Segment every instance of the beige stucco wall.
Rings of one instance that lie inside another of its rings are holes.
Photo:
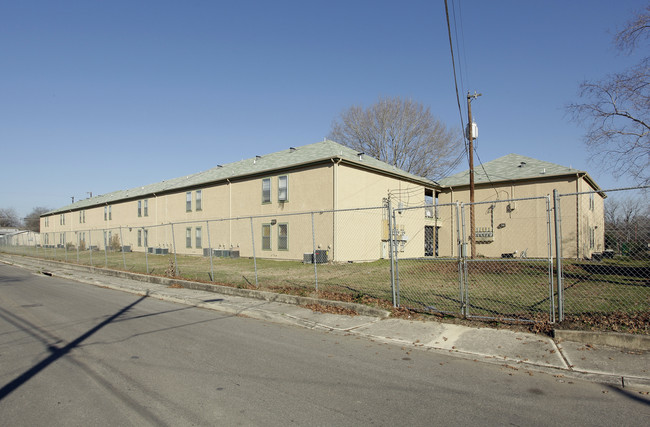
[[[590,194],[573,195],[577,192],[587,192],[595,190],[581,177],[569,176],[545,179],[477,186],[475,192],[476,209],[475,214],[477,231],[480,227],[493,228],[493,241],[477,242],[476,249],[477,256],[490,257],[499,257],[504,253],[515,253],[519,257],[525,250],[528,257],[548,257],[548,229],[545,196],[550,195],[550,207],[553,208],[552,192],[556,188],[560,194],[568,194],[560,198],[563,256],[571,258],[582,257],[590,257],[593,252],[601,252],[604,248],[604,200],[600,194],[594,193],[592,209],[589,202]],[[439,209],[446,214],[442,226],[439,231],[440,256],[457,256],[457,221],[452,206],[446,205]],[[445,189],[438,195],[438,204],[448,204],[454,202],[469,203],[469,189],[465,187]],[[469,232],[469,206],[465,206],[464,211],[467,232]],[[555,234],[554,212],[550,210],[551,236]],[[590,230],[593,226],[595,245],[590,248]],[[493,203],[477,203],[494,201],[493,224],[490,209]],[[556,247],[552,245],[551,250],[554,257]],[[535,200],[517,200],[535,198]]]
[[[104,205],[85,209],[85,222],[79,222],[79,211],[67,212],[65,225],[60,225],[60,214],[51,215],[46,226],[45,217],[41,219],[42,230],[55,244],[59,242],[61,233],[65,232],[65,241],[77,243],[84,234],[86,247],[104,248],[104,231],[121,236],[119,243],[130,246],[133,251],[145,251],[143,234],[138,246],[138,231],[148,230],[148,246],[165,248],[172,252],[175,244],[178,253],[202,255],[204,248],[239,250],[241,256],[255,256],[265,258],[303,260],[303,254],[312,252],[313,248],[328,251],[330,261],[367,261],[389,256],[388,245],[384,229],[388,211],[383,208],[383,203],[390,193],[393,206],[411,207],[425,205],[425,188],[394,176],[378,173],[343,163],[337,164],[332,162],[242,179],[233,180],[167,194],[153,195],[139,199],[148,201],[148,215],[144,217],[144,202],[142,208],[142,216],[138,216],[138,200],[127,200],[111,204],[111,219],[104,219]],[[400,243],[401,256],[424,256],[424,210],[404,212],[397,221],[397,226],[404,229],[404,240]],[[278,201],[278,178],[281,174],[288,177],[288,201]],[[271,203],[262,203],[262,181],[265,177],[271,179]],[[288,227],[288,249],[278,249],[280,223]],[[262,249],[262,227],[266,224],[271,226],[271,249]],[[202,248],[196,248],[196,228],[201,228]],[[186,211],[186,192],[191,190],[192,210]],[[201,190],[202,210],[196,210],[196,191]],[[186,246],[186,231],[191,228],[191,248]],[[254,251],[251,236],[251,215],[255,244]],[[311,211],[315,212],[313,226]]]
[[[343,164],[338,166],[336,209],[353,209],[361,207],[378,207],[376,209],[354,212],[341,212],[336,214],[335,257],[341,260],[372,260],[389,257],[389,247],[385,230],[388,212],[383,205],[390,193],[391,203],[394,208],[401,206],[405,208],[422,207],[425,203],[425,186],[396,177],[371,173],[359,168]],[[399,242],[400,257],[420,257],[424,255],[424,209],[406,209],[396,219],[397,230],[403,227],[405,240]]]

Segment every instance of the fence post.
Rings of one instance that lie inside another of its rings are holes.
[[[148,234],[145,233],[145,229],[146,228],[142,227],[142,236],[144,245],[145,259],[146,269],[146,273],[149,274],[148,257]],[[144,237],[147,236],[146,238]]]
[[[90,263],[91,267],[93,266],[92,251],[93,253],[92,244],[92,230],[89,230],[89,244],[88,246],[90,259]]]
[[[174,224],[170,222],[172,237],[173,242],[174,258],[174,276],[179,276],[180,274],[177,261],[176,246],[175,241],[174,228]]]
[[[549,317],[550,323],[555,323],[555,311],[553,290],[554,286],[553,274],[552,251],[552,244],[551,221],[551,213],[550,197],[548,194],[545,201],[546,202],[547,220],[547,256],[548,268],[549,290]]]
[[[317,293],[318,291],[318,285],[317,264],[316,252],[315,241],[315,234],[314,217],[314,213],[312,210],[311,214],[312,236],[312,258],[314,266],[315,280],[315,289]]]
[[[563,289],[562,266],[562,242],[561,219],[561,215],[560,198],[557,189],[553,189],[554,209],[555,231],[556,262],[557,286],[557,297],[558,301],[557,305],[558,313],[558,321],[561,322],[564,320],[564,300]]]
[[[211,273],[211,281],[214,281],[213,260],[213,251],[211,245],[210,235],[209,226],[209,221],[206,220],[206,226],[208,241],[208,245],[210,261]]]
[[[467,247],[465,215],[464,203],[460,203],[460,217],[458,221],[459,233],[459,253],[461,276],[461,312],[464,317],[469,317],[469,284],[468,278]]]
[[[396,305],[398,308],[400,305],[400,296],[399,279],[399,275],[398,254],[397,245],[393,243],[393,247],[395,250],[395,257],[394,255],[395,268],[394,272],[395,274],[394,285],[395,287]],[[395,230],[391,230],[391,240],[394,239],[395,234],[396,230],[396,223],[395,210],[392,210],[392,223]]]
[[[108,248],[107,241],[107,232],[104,228],[103,231],[103,236],[105,251],[105,268],[107,268],[107,252]]]
[[[124,243],[122,231],[122,227],[120,225],[119,229],[120,235],[120,240],[122,252],[123,262],[124,270],[127,270],[126,262],[125,257],[124,247]]]
[[[250,217],[251,232],[251,236],[253,252],[254,265],[255,275],[255,281],[256,287],[259,287],[258,280],[258,274],[256,262],[255,242],[254,237],[253,219],[254,218]]]
[[[392,212],[392,206],[391,201],[389,196],[387,205],[388,213],[388,225],[390,260],[391,286],[393,307],[397,307],[397,302],[395,286],[395,267],[394,263],[393,242],[393,235]]]

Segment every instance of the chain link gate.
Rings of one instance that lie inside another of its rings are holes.
[[[550,197],[543,197],[488,201],[460,205],[461,213],[463,244],[464,284],[464,316],[475,318],[541,322],[546,321],[555,322],[555,310]],[[473,234],[471,223],[472,209],[475,223]]]
[[[392,209],[392,232],[395,273],[396,305],[420,311],[457,315],[476,318],[527,321],[555,321],[555,311],[551,227],[551,210],[550,197],[543,197],[502,200]],[[474,211],[474,233],[470,221],[471,211]]]

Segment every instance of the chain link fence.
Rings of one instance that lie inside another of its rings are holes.
[[[647,188],[563,194],[544,197],[432,205],[413,207],[392,206],[389,199],[384,206],[366,208],[189,221],[140,227],[119,227],[37,234],[22,232],[0,237],[0,251],[92,266],[227,285],[341,300],[399,306],[419,311],[477,318],[552,322],[571,316],[595,314],[648,312],[650,305],[650,210],[647,200]]]
[[[558,278],[559,284],[560,320],[564,320],[565,316],[588,316],[608,314],[631,314],[649,311],[650,305],[650,205],[647,200],[647,188],[611,190],[604,192],[583,192],[556,195],[557,210],[562,219],[558,242],[558,266],[561,272]],[[580,218],[577,225],[565,219]]]
[[[396,251],[398,270],[400,304],[412,309],[480,318],[498,318],[506,320],[535,320],[552,318],[554,311],[550,224],[550,198],[544,197],[512,200],[498,200],[468,204],[455,204],[413,208],[396,213],[397,228],[401,229],[400,220],[404,223],[404,230],[423,230],[423,239],[416,234],[406,242],[405,249],[412,245],[421,249],[418,257],[413,250],[408,251],[400,249]]]

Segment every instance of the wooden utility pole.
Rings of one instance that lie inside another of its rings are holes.
[[[470,194],[470,232],[471,256],[473,260],[476,256],[476,244],[475,221],[475,209],[474,204],[475,200],[474,175],[473,147],[474,131],[471,108],[471,100],[476,98],[482,94],[476,94],[472,95],[468,92],[467,96],[468,116],[468,128],[467,135],[469,142],[469,160]]]

